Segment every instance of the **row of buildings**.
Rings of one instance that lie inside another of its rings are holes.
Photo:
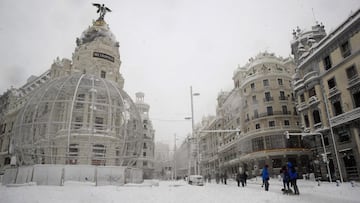
[[[214,177],[218,173],[226,173],[232,176],[240,170],[247,171],[251,176],[259,175],[263,166],[268,164],[271,175],[278,175],[281,168],[289,161],[296,165],[300,174],[313,173],[317,176],[327,180],[330,173],[331,178],[346,181],[360,179],[360,58],[360,10],[350,15],[346,20],[330,33],[326,34],[323,24],[317,23],[307,31],[298,28],[293,31],[293,39],[291,43],[291,50],[293,57],[283,58],[271,53],[264,52],[250,59],[246,65],[240,66],[235,70],[232,78],[234,83],[233,89],[228,92],[220,92],[217,99],[216,116],[206,118],[196,127],[195,134],[200,154],[194,156],[192,145],[192,139],[185,140],[181,147],[176,153],[183,155],[186,159],[178,157],[177,166],[183,176],[195,172],[193,160],[200,165],[200,173],[204,175],[210,174]],[[178,161],[190,159],[190,162]]]
[[[0,96],[0,170],[2,171],[8,167],[38,164],[56,164],[124,166],[144,169],[144,178],[151,178],[154,170],[154,130],[149,115],[150,106],[144,101],[144,93],[137,92],[135,102],[124,90],[124,79],[120,73],[120,62],[119,43],[101,16],[88,27],[76,41],[76,47],[71,59],[56,59],[49,70],[37,77],[31,76],[26,84],[19,88],[12,88]]]

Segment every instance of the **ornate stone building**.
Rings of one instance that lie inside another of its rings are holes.
[[[48,71],[38,77],[31,77],[27,84],[18,89],[12,88],[0,97],[0,124],[1,128],[0,143],[0,160],[1,168],[9,167],[10,163],[18,165],[47,164],[75,164],[125,166],[143,168],[146,176],[150,178],[153,169],[154,147],[154,131],[148,116],[150,106],[143,101],[144,93],[137,93],[137,103],[133,102],[129,95],[123,90],[124,80],[120,72],[121,63],[118,42],[102,17],[89,26],[76,41],[76,47],[71,60],[57,58]]]
[[[202,165],[203,173],[226,173],[229,175],[233,175],[240,170],[246,170],[252,175],[259,175],[261,169],[266,163],[273,174],[278,174],[281,167],[290,161],[297,166],[300,173],[311,172],[313,168],[308,164],[311,157],[311,151],[306,148],[302,140],[301,136],[295,135],[287,136],[283,134],[286,131],[297,133],[301,132],[299,117],[295,108],[295,99],[292,88],[292,76],[295,70],[295,64],[291,58],[285,58],[277,57],[273,54],[265,52],[259,54],[254,58],[250,59],[249,63],[242,67],[238,67],[233,76],[234,88],[229,92],[221,92],[218,97],[217,114],[215,120],[211,121],[204,129],[210,130],[201,136],[201,141],[206,160],[203,159]],[[214,141],[213,137],[217,137]]]
[[[360,28],[360,11],[351,14],[347,19],[330,33],[326,36],[324,26],[318,24],[312,27],[311,31],[303,31],[298,28],[293,34],[294,38],[291,44],[292,51],[297,65],[294,77],[294,91],[297,98],[297,108],[301,118],[303,132],[308,133],[307,139],[311,142],[312,150],[316,158],[313,161],[317,173],[326,179],[328,165],[332,178],[347,180],[359,180],[360,156],[360,83],[359,77],[360,69],[360,36],[359,32]],[[327,153],[325,156],[324,154],[320,133],[324,136],[324,143]]]

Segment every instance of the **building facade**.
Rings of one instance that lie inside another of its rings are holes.
[[[221,92],[218,96],[217,114],[215,120],[209,123],[205,128],[209,130],[207,134],[202,135],[201,141],[206,159],[202,164],[202,173],[206,173],[210,172],[212,175],[226,173],[230,176],[234,176],[238,171],[247,171],[251,176],[259,175],[262,167],[268,164],[270,172],[274,175],[278,174],[282,166],[290,161],[297,167],[300,174],[314,171],[313,167],[308,164],[311,159],[311,151],[306,148],[306,143],[304,143],[301,136],[295,135],[285,136],[284,131],[295,133],[301,132],[299,117],[295,108],[295,98],[293,94],[292,83],[292,76],[295,71],[295,64],[291,58],[286,58],[278,57],[271,53],[264,52],[249,60],[249,63],[242,67],[238,67],[233,76],[234,88],[229,92]]]
[[[312,27],[311,31],[303,31],[298,28],[293,34],[294,38],[291,44],[292,51],[297,65],[294,77],[294,92],[297,98],[297,108],[300,115],[303,131],[309,135],[314,134],[313,136],[308,136],[311,142],[312,150],[318,160],[314,159],[314,165],[318,165],[316,168],[317,173],[326,179],[326,174],[330,173],[333,179],[340,179],[346,181],[355,180],[359,180],[360,156],[360,84],[359,76],[360,70],[360,59],[359,55],[360,51],[360,12],[358,10],[349,17],[333,31],[326,35],[324,26],[318,24]],[[324,143],[327,153],[323,152],[322,147],[321,134],[324,138]],[[326,172],[328,164],[330,172]]]
[[[76,47],[71,60],[67,59],[56,59],[49,70],[38,77],[31,77],[25,85],[18,89],[12,88],[0,96],[0,124],[1,128],[0,143],[0,159],[1,169],[14,165],[53,164],[72,164],[124,166],[142,168],[149,177],[153,168],[154,146],[154,132],[151,122],[148,117],[149,105],[143,103],[143,94],[137,94],[137,103],[133,102],[129,95],[123,90],[124,80],[120,72],[121,63],[118,42],[102,17],[89,26],[76,41]]]

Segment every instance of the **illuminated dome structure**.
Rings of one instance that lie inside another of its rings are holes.
[[[50,70],[51,80],[41,85],[28,96],[27,101],[18,115],[14,127],[13,145],[19,165],[44,164],[78,164],[97,165],[134,166],[141,153],[142,145],[143,128],[141,115],[133,101],[123,89],[124,80],[119,72],[121,64],[119,50],[119,44],[103,19],[98,19],[93,25],[84,31],[81,37],[76,40],[77,45],[71,61],[67,59],[55,61]]]

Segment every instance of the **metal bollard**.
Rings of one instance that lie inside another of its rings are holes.
[[[352,187],[355,187],[355,185],[354,181],[350,181]]]
[[[320,186],[320,180],[318,180],[318,186]]]
[[[336,186],[339,186],[340,185],[340,181],[338,180],[336,180]]]

